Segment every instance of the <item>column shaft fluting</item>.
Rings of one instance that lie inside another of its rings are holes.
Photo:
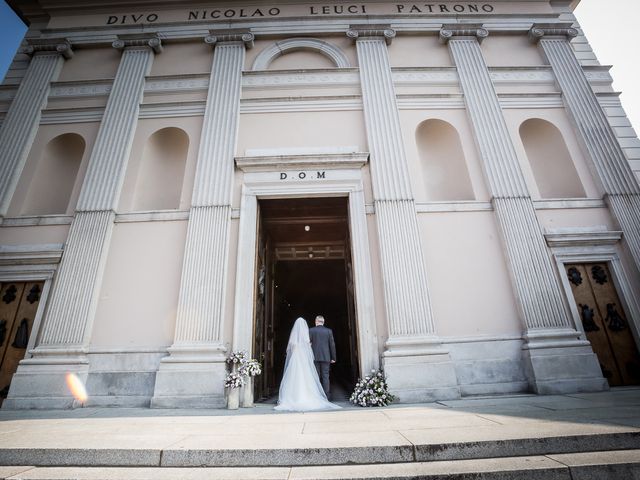
[[[56,79],[64,61],[64,57],[56,51],[48,51],[35,53],[24,76],[3,122],[0,132],[0,218],[6,216],[9,205],[30,150],[40,122],[41,110],[46,104],[50,89],[50,83]]]
[[[154,55],[150,47],[129,47],[124,50],[92,152],[74,218],[66,244],[59,271],[55,280],[39,346],[40,348],[71,346],[80,347],[87,342],[91,329],[111,236],[116,206],[134,135],[144,87],[144,82]]]
[[[567,38],[543,38],[538,42],[551,66],[560,89],[567,109],[574,120],[575,125],[592,160],[593,165],[605,193],[605,199],[611,211],[619,224],[636,265],[640,269],[640,187],[610,124],[575,55]]]
[[[370,164],[381,256],[386,313],[390,337],[407,336],[419,337],[433,335],[435,331],[430,305],[426,271],[415,207],[401,129],[394,87],[384,38],[364,36],[356,40],[367,136],[371,156]]]
[[[494,208],[504,243],[517,300],[527,329],[560,328],[572,328],[572,323],[565,308],[561,294],[562,290],[533,207],[506,124],[503,114],[477,39],[473,37],[462,37],[448,40],[449,49],[456,66],[468,113],[475,135],[493,199]]]
[[[123,53],[92,152],[76,210],[81,211],[112,210],[116,208],[138,119],[139,106],[142,100],[145,78],[149,70],[154,54],[150,47],[126,47]]]
[[[246,47],[241,40],[216,44],[214,53],[197,166],[183,265],[173,350],[183,345],[210,344],[221,346],[223,342],[222,333],[224,322],[226,289],[229,249],[229,238],[235,150],[239,118],[241,81]]]

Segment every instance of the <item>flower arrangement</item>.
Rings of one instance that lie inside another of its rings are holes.
[[[245,377],[238,373],[232,372],[227,374],[225,378],[224,384],[225,388],[236,389],[244,386],[245,382]]]
[[[261,365],[258,361],[254,359],[249,359],[251,360],[246,361],[240,366],[239,371],[240,374],[245,376],[252,377],[262,374]]]
[[[254,359],[248,359],[248,355],[242,351],[231,352],[225,361],[229,367],[230,371],[225,378],[224,387],[233,389],[245,386],[247,377],[253,377],[261,374],[262,372],[260,363]]]
[[[395,398],[388,390],[388,386],[383,371],[373,369],[371,373],[358,381],[350,398],[350,402],[356,405],[364,407],[382,406],[386,406],[393,402]]]
[[[247,354],[243,351],[235,351],[237,352],[233,352],[227,357],[226,362],[228,365],[232,366],[236,365],[240,366],[246,362]]]

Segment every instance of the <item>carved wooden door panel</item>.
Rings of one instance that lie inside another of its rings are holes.
[[[7,282],[0,284],[0,404],[7,396],[12,377],[16,370],[19,362],[24,358],[39,302],[44,282]]]
[[[566,264],[565,267],[586,335],[599,360],[603,374],[611,386],[640,384],[640,356],[629,324],[614,285],[606,263],[590,263],[586,264]]]

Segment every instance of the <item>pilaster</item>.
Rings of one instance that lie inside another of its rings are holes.
[[[49,39],[45,41],[39,40],[31,40],[28,46],[24,48],[23,52],[32,56],[29,66],[3,122],[0,132],[0,223],[6,214],[20,176],[39,126],[41,112],[47,102],[51,82],[56,80],[61,69],[65,59],[71,58],[73,54],[70,43],[65,39]]]
[[[395,94],[388,57],[387,46],[395,36],[395,31],[383,24],[351,27],[346,35],[356,41],[368,142],[371,155],[370,162],[383,277],[385,310],[389,331],[389,338],[385,345],[384,366],[390,388],[404,402],[424,401],[460,397],[457,380],[449,355],[436,336],[430,304],[426,271],[414,201],[404,146]]]
[[[242,72],[245,50],[253,45],[253,34],[247,31],[226,31],[221,33],[213,32],[204,40],[214,48],[213,61],[198,157],[181,280],[174,342],[169,351],[169,356],[163,359],[157,375],[152,407],[200,407],[209,408],[224,405],[225,346],[222,333],[224,325],[234,164],[234,156],[238,129]]]
[[[569,24],[557,23],[555,24],[534,24],[529,33],[530,40],[537,43],[552,68],[565,105],[571,116],[584,146],[588,152],[605,194],[605,200],[623,232],[623,239],[628,247],[638,269],[640,269],[640,188],[622,149],[601,107],[569,42],[579,32]]]
[[[66,389],[63,376],[68,371],[77,373],[82,380],[88,376],[88,363],[86,355],[113,228],[116,207],[136,127],[145,78],[151,66],[154,53],[160,51],[160,40],[154,35],[136,36],[122,36],[112,44],[116,48],[124,50],[92,152],[59,270],[55,279],[38,346],[32,351],[33,357],[22,361],[12,382],[6,408],[27,408],[40,406],[68,407],[74,404]]]
[[[467,110],[481,157],[506,255],[516,299],[525,329],[525,344],[523,356],[532,389],[539,393],[549,393],[582,390],[602,390],[606,384],[600,372],[597,360],[588,343],[582,340],[572,324],[562,294],[562,290],[533,207],[489,72],[483,58],[479,42],[489,34],[481,25],[462,25],[445,25],[440,33],[441,42],[446,43],[456,66]]]

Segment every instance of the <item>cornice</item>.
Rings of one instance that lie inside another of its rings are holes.
[[[369,157],[369,152],[357,152],[355,153],[334,153],[291,155],[263,156],[250,156],[236,157],[235,161],[237,168],[245,172],[273,171],[275,169],[306,169],[311,167],[330,168],[358,169],[365,165]]]

